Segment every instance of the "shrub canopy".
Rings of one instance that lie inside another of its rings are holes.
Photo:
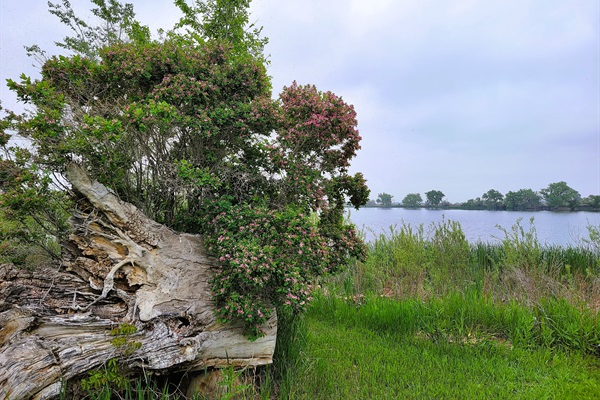
[[[310,299],[310,286],[319,275],[339,269],[351,257],[364,257],[365,250],[353,227],[344,220],[344,205],[349,201],[355,208],[367,203],[369,192],[362,174],[349,175],[349,163],[360,147],[355,110],[338,95],[294,82],[274,101],[263,58],[221,39],[197,41],[172,34],[165,39],[120,41],[99,48],[97,58],[78,54],[52,57],[44,63],[39,81],[23,76],[19,82],[9,80],[9,86],[22,101],[33,106],[31,113],[21,115],[9,114],[2,125],[31,140],[31,148],[9,150],[2,167],[11,183],[3,193],[4,201],[23,192],[23,185],[15,183],[14,167],[61,174],[68,163],[82,163],[93,177],[156,220],[178,230],[205,235],[209,251],[218,259],[219,269],[213,281],[213,290],[222,318],[243,320],[252,335],[259,335],[258,326],[266,320],[273,305],[300,311]]]

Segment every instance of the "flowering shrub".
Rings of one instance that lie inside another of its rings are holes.
[[[303,311],[311,299],[312,284],[315,278],[338,268],[339,264],[332,247],[328,245],[327,237],[321,233],[317,222],[293,206],[280,210],[269,209],[264,206],[253,206],[245,204],[231,207],[226,211],[221,212],[205,223],[211,233],[207,238],[208,250],[217,256],[220,264],[212,283],[214,297],[218,304],[222,305],[217,312],[223,320],[242,320],[251,336],[256,337],[261,334],[260,327],[269,317],[274,304],[295,313]],[[355,247],[345,249],[360,255],[361,250],[351,226],[347,226],[346,234],[349,241],[354,241]]]
[[[98,60],[79,56],[50,58],[44,65],[40,82],[26,78],[8,83],[22,101],[31,103],[37,108],[31,116],[11,117],[10,125],[22,135],[32,139],[36,156],[30,159],[42,168],[60,173],[68,162],[76,161],[85,164],[93,177],[114,190],[122,199],[134,203],[150,217],[175,229],[204,235],[210,253],[217,257],[219,267],[211,286],[221,320],[243,322],[249,334],[255,338],[275,305],[296,312],[302,311],[310,300],[311,285],[320,275],[335,272],[351,257],[364,257],[364,246],[352,227],[344,221],[344,207],[348,201],[357,208],[367,202],[369,192],[362,174],[348,174],[349,161],[360,147],[355,110],[339,96],[295,83],[284,89],[277,101],[272,100],[269,80],[262,60],[222,42],[212,41],[199,45],[167,40],[163,42],[115,44],[100,49]]]

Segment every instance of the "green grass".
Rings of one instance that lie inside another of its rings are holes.
[[[361,305],[334,298],[319,298],[302,318],[294,322],[294,333],[288,345],[296,348],[286,360],[288,379],[282,382],[279,398],[304,399],[412,399],[435,398],[502,399],[537,399],[552,398],[594,399],[600,397],[600,363],[598,359],[580,352],[566,352],[542,346],[531,347],[518,345],[486,335],[459,337],[457,329],[459,324],[442,314],[435,323],[438,327],[447,323],[445,335],[435,335],[433,330],[423,332],[427,322],[416,303],[394,302],[386,300],[368,299]]]
[[[600,315],[587,309],[578,309],[561,299],[548,299],[532,308],[513,302],[497,304],[473,291],[468,294],[457,293],[423,302],[414,299],[394,300],[378,297],[370,297],[346,300],[332,297],[320,297],[313,307],[317,309],[321,318],[343,327],[352,328],[368,325],[370,330],[383,334],[421,335],[429,338],[458,342],[466,340],[504,340],[521,347],[544,347],[591,354],[596,354],[600,341]]]
[[[532,220],[527,230],[518,221],[497,244],[467,242],[459,224],[444,220],[428,227],[399,226],[371,243],[367,261],[354,263],[343,273],[322,283],[322,290],[307,313],[293,321],[287,318],[280,319],[275,366],[279,383],[279,398],[300,399],[420,399],[424,398],[455,399],[600,399],[600,235],[597,228],[590,229],[590,240],[579,247],[567,248],[543,246],[538,242]]]

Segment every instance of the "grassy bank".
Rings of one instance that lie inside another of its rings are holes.
[[[320,297],[304,317],[294,322],[286,355],[280,355],[288,368],[280,387],[279,398],[307,399],[420,399],[429,398],[484,399],[529,399],[552,398],[595,399],[600,393],[600,363],[598,359],[578,351],[566,352],[549,346],[525,341],[529,336],[527,329],[531,317],[515,306],[511,306],[503,324],[498,320],[490,330],[488,314],[502,314],[488,309],[471,316],[457,304],[458,298],[425,305],[409,301],[394,301],[378,298],[369,298],[359,305],[341,299]],[[499,334],[503,329],[507,339],[502,339]],[[487,326],[477,326],[482,319]],[[511,338],[518,338],[515,345]]]
[[[590,227],[590,239],[577,248],[546,247],[538,243],[532,223],[525,229],[520,222],[505,232],[499,244],[467,243],[458,223],[443,221],[428,227],[403,226],[382,235],[370,245],[369,257],[365,263],[356,263],[343,274],[323,282],[320,293],[306,315],[281,323],[276,367],[282,371],[279,398],[309,399],[400,398],[443,398],[528,399],[551,398],[594,399],[600,397],[600,253],[595,228]]]

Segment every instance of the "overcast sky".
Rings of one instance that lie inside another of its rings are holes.
[[[264,27],[263,33],[271,40],[266,50],[271,62],[269,69],[275,94],[295,80],[300,84],[315,84],[321,91],[331,90],[356,107],[362,139],[361,149],[351,169],[365,173],[374,198],[381,192],[391,193],[398,202],[407,194],[441,189],[449,202],[462,202],[479,196],[493,188],[503,193],[528,188],[538,191],[553,182],[565,181],[583,196],[600,193],[600,1],[591,0],[253,0],[251,20]],[[21,71],[35,77],[37,72],[23,50],[23,45],[36,43],[54,54],[53,41],[60,40],[69,32],[48,12],[46,0],[1,1],[0,73],[2,106],[9,109],[18,109],[13,94],[5,88],[5,79],[18,77]],[[139,20],[153,29],[173,27],[180,14],[170,0],[128,0],[134,4]],[[89,10],[87,0],[70,0],[76,9]]]

